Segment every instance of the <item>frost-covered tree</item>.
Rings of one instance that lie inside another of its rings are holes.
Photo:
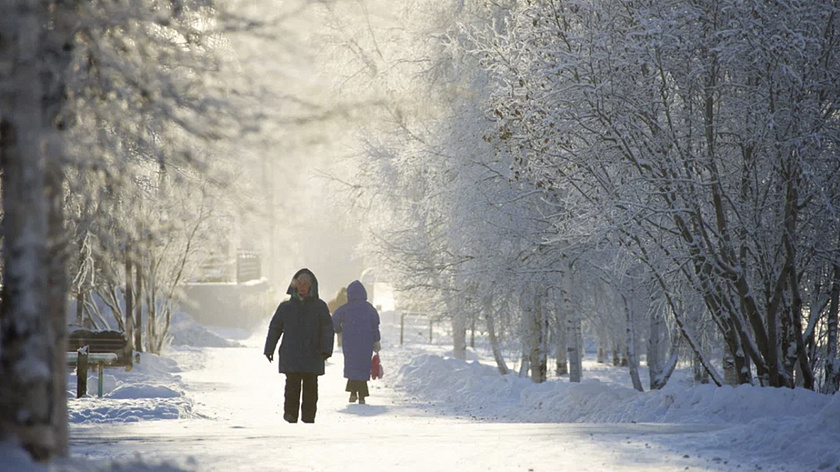
[[[473,39],[461,23],[500,24],[510,6],[477,2],[420,2],[397,10],[384,28],[371,13],[336,30],[356,59],[346,80],[354,90],[383,91],[381,113],[364,122],[365,150],[352,190],[374,218],[366,255],[386,267],[400,290],[419,292],[452,320],[456,356],[464,353],[464,319],[484,320],[500,372],[509,370],[501,354],[502,335],[519,346],[523,370],[538,382],[546,379],[550,338],[549,331],[560,329],[565,334],[569,322],[576,366],[582,361],[581,316],[552,293],[571,294],[559,288],[571,272],[565,259],[570,251],[580,252],[591,231],[583,225],[569,226],[557,217],[569,214],[568,193],[521,179],[510,167],[511,155],[488,136],[495,125],[479,106],[487,96],[490,77],[480,69],[477,58],[471,54]],[[548,313],[562,313],[562,327],[553,326]],[[368,12],[394,11],[365,5]]]
[[[465,357],[467,315],[463,309],[466,301],[463,292],[471,283],[459,275],[458,267],[470,257],[463,248],[457,246],[450,236],[449,219],[456,203],[452,199],[453,185],[459,177],[458,170],[448,162],[451,155],[436,135],[440,115],[446,110],[436,92],[431,92],[424,81],[412,83],[405,78],[429,69],[428,75],[447,80],[438,56],[442,46],[436,38],[429,39],[429,33],[442,34],[441,17],[421,17],[429,11],[415,7],[378,9],[361,3],[353,5],[349,18],[362,18],[361,27],[353,22],[342,23],[348,16],[339,4],[330,11],[339,43],[352,53],[348,68],[354,92],[370,102],[381,103],[377,115],[379,120],[366,120],[366,161],[361,165],[357,181],[363,190],[363,204],[381,210],[367,213],[382,216],[371,229],[370,237],[363,245],[370,248],[368,257],[387,270],[396,286],[405,293],[421,294],[431,299],[434,312],[452,321],[455,356]],[[420,40],[422,45],[413,52],[426,58],[406,61],[405,48]],[[381,17],[383,10],[391,15],[385,23]]]
[[[211,185],[224,179],[209,143],[238,132],[229,101],[221,99],[227,91],[212,53],[221,39],[216,7],[209,2],[134,2],[130,4],[35,1],[11,1],[0,20],[0,65],[0,161],[3,173],[3,289],[0,346],[0,436],[20,443],[39,461],[66,453],[65,333],[68,279],[73,281],[72,293],[83,306],[92,306],[89,292],[96,289],[103,278],[119,277],[118,260],[124,260],[132,242],[160,231],[156,218],[143,217],[135,212],[142,182],[152,173],[187,176]],[[192,181],[173,179],[176,184],[191,188]]]
[[[837,224],[832,184],[824,177],[836,173],[837,122],[833,104],[837,95],[837,62],[831,60],[837,32],[836,6],[831,2],[661,2],[657,1],[568,3],[548,0],[524,3],[503,35],[488,38],[482,57],[499,82],[490,110],[500,119],[496,139],[506,144],[517,169],[532,182],[570,189],[586,197],[577,215],[596,215],[605,230],[648,260],[670,259],[679,276],[700,295],[727,344],[741,382],[752,382],[752,368],[763,385],[816,387],[815,358],[807,352],[805,317],[825,315],[807,312],[810,294],[803,282],[811,279],[820,259],[837,260],[837,241],[822,236]],[[656,270],[666,295],[670,290],[669,279]],[[679,323],[685,314],[674,311]]]
[[[75,4],[70,2],[53,5],[49,2],[20,0],[7,5],[0,23],[0,63],[4,72],[0,77],[0,162],[2,166],[3,230],[3,291],[0,312],[0,438],[20,443],[35,458],[41,460],[67,452],[67,435],[63,356],[65,289],[62,195],[64,146],[61,130],[63,126],[60,111],[64,103],[65,77],[63,71],[69,60],[76,17]]]
[[[120,328],[131,335],[135,349],[143,350],[143,333],[150,330],[141,314],[163,302],[156,299],[153,304],[143,303],[151,292],[170,294],[177,289],[153,269],[164,263],[177,264],[185,254],[172,251],[172,243],[165,252],[156,250],[156,237],[170,232],[172,219],[183,217],[184,197],[189,194],[227,191],[236,183],[230,169],[234,163],[221,157],[231,152],[220,145],[234,140],[250,121],[230,81],[230,51],[221,31],[233,26],[219,21],[219,9],[211,2],[197,1],[175,4],[91,4],[84,10],[85,20],[79,31],[70,91],[74,99],[66,111],[75,124],[70,137],[77,155],[69,171],[68,206],[75,211],[70,216],[77,244],[75,263],[79,284],[73,288],[82,314],[97,307],[97,300],[104,300]],[[203,242],[213,244],[210,238],[192,241],[193,252]],[[131,302],[127,301],[127,286],[133,287]],[[130,304],[138,313],[123,312]],[[178,198],[173,198],[173,188],[178,189]],[[248,167],[240,157],[237,164]]]

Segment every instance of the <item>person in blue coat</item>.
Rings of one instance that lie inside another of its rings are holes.
[[[318,391],[318,376],[323,375],[325,371],[325,360],[332,356],[334,336],[332,320],[326,303],[318,297],[318,281],[310,270],[303,268],[296,273],[287,291],[291,298],[280,303],[271,320],[265,343],[264,354],[269,362],[273,362],[275,346],[280,339],[280,346],[277,352],[279,373],[286,374],[284,410],[284,420],[290,423],[297,423],[299,408],[301,420],[305,423],[314,423],[317,409]]]
[[[364,404],[369,392],[367,382],[370,378],[371,360],[374,351],[378,353],[380,349],[380,333],[379,328],[380,320],[378,312],[367,300],[367,292],[361,281],[355,280],[347,286],[347,303],[337,309],[332,318],[334,331],[342,334],[342,345],[344,357],[344,376],[347,380],[346,391],[350,393],[349,401]]]

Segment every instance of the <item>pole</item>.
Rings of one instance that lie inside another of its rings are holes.
[[[104,373],[104,362],[101,361],[97,363],[98,387],[98,397],[102,398],[104,391],[104,379],[103,381]]]
[[[402,313],[400,319],[400,345],[403,345],[404,341],[404,321],[406,314],[407,313]]]
[[[77,398],[83,397],[87,392],[88,359],[88,346],[80,348],[77,352]]]

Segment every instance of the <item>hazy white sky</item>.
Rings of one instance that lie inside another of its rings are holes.
[[[267,22],[267,27],[256,35],[249,32],[235,35],[231,41],[247,89],[257,97],[256,105],[264,115],[258,136],[249,139],[245,149],[260,165],[259,178],[271,185],[264,191],[271,204],[259,210],[242,236],[261,246],[266,258],[263,270],[282,291],[296,270],[303,267],[311,269],[319,279],[322,299],[333,298],[340,288],[360,276],[366,265],[355,252],[365,226],[362,215],[348,213],[340,187],[331,184],[330,176],[348,177],[354,163],[347,157],[354,152],[355,140],[354,129],[335,109],[341,107],[332,81],[341,74],[326,52],[325,34],[330,31],[322,8],[315,2],[297,1],[276,1],[262,2],[244,1],[239,12]]]

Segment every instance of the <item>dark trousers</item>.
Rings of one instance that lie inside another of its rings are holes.
[[[366,381],[356,380],[348,380],[347,382],[345,391],[357,394],[358,398],[364,398],[369,396],[368,386]]]
[[[284,417],[287,421],[294,422],[298,420],[298,411],[300,410],[301,420],[305,423],[314,423],[317,408],[318,392],[318,375],[315,373],[287,373],[286,376],[284,409]],[[302,405],[301,402],[301,392],[302,394]]]

